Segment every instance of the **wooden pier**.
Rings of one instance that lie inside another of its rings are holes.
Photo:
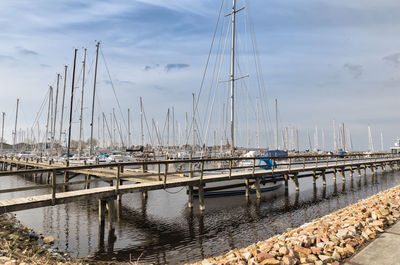
[[[208,183],[241,179],[245,188],[245,196],[250,196],[250,181],[254,182],[257,198],[261,198],[260,180],[264,176],[270,176],[263,182],[272,182],[283,181],[287,195],[290,180],[296,186],[296,192],[300,191],[299,178],[312,178],[315,185],[319,178],[325,188],[327,176],[332,177],[335,184],[339,175],[345,184],[347,171],[352,183],[355,173],[361,182],[362,175],[366,176],[368,169],[373,175],[380,169],[384,171],[388,170],[400,169],[400,156],[396,154],[383,153],[369,154],[358,153],[344,156],[330,155],[293,155],[285,157],[269,158],[274,165],[275,161],[279,165],[268,170],[263,169],[264,165],[259,165],[257,161],[266,157],[256,157],[252,158],[234,157],[181,160],[164,160],[68,166],[38,159],[18,159],[14,157],[0,157],[0,176],[21,175],[31,174],[35,178],[45,178],[46,184],[42,184],[31,187],[21,187],[9,189],[0,189],[0,193],[8,193],[42,189],[52,189],[50,194],[4,200],[0,200],[0,212],[2,213],[56,205],[81,200],[97,199],[99,207],[99,221],[100,229],[104,230],[106,208],[108,211],[108,221],[109,231],[113,229],[113,223],[116,217],[115,208],[115,202],[120,202],[121,196],[128,193],[141,192],[145,200],[148,191],[165,189],[177,187],[187,187],[188,193],[188,208],[193,207],[193,187],[198,187],[199,207],[201,211],[205,209],[204,188]],[[108,186],[91,188],[92,182],[107,182]],[[82,189],[68,191],[69,185],[82,185]],[[73,180],[78,175],[85,176],[84,180]],[[241,161],[247,161],[243,167]]]

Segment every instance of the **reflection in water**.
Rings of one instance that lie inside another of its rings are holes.
[[[159,264],[170,263],[174,264],[197,260],[227,252],[231,249],[244,247],[282,232],[291,227],[295,227],[331,212],[400,183],[399,172],[390,173],[353,176],[358,179],[358,185],[352,182],[350,176],[347,176],[348,188],[341,178],[334,179],[332,174],[326,176],[327,186],[323,185],[320,177],[314,186],[311,178],[300,179],[300,192],[296,192],[294,184],[289,181],[289,192],[285,193],[284,187],[275,193],[263,194],[262,198],[240,196],[206,199],[206,209],[203,214],[198,209],[198,202],[195,200],[193,209],[187,209],[187,196],[185,190],[171,189],[171,193],[163,191],[153,191],[143,198],[141,193],[124,195],[120,200],[116,200],[117,220],[114,227],[98,223],[98,201],[84,201],[49,207],[16,212],[17,216],[24,224],[40,233],[55,236],[58,240],[55,246],[78,257],[89,255],[96,259],[107,260],[137,260],[140,256],[140,262],[145,262]],[[8,177],[2,178],[2,188],[29,186],[46,182],[47,175],[42,176]],[[38,194],[46,194],[50,190],[41,190],[11,194],[0,194],[0,199]],[[108,183],[92,183],[92,187],[111,185]],[[58,181],[62,182],[63,176],[58,176]],[[82,175],[75,180],[85,180]],[[83,188],[71,186],[70,190]]]

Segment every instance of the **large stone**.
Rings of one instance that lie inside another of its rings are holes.
[[[259,264],[262,265],[273,265],[280,264],[280,261],[274,258],[269,258],[264,260]]]
[[[341,255],[337,252],[339,251],[335,250],[332,255],[332,258],[335,260],[341,260]]]
[[[263,260],[273,258],[275,257],[267,252],[262,252],[258,254],[257,257],[257,261],[260,262],[265,261]]]
[[[50,244],[54,243],[55,239],[53,236],[47,236],[49,237],[45,237],[43,240],[44,243],[46,244]]]
[[[333,260],[331,256],[324,255],[320,255],[318,256],[321,261],[325,264],[327,263],[331,263]]]
[[[381,207],[380,206],[379,211],[383,216],[386,216],[390,214],[389,210],[383,207]]]
[[[311,250],[307,248],[302,247],[299,245],[295,245],[293,249],[294,249],[294,251],[300,254],[304,254],[302,255],[307,256],[310,254],[311,254]]]
[[[282,259],[282,261],[283,265],[294,265],[296,263],[295,259],[291,258],[287,256],[284,256]]]
[[[351,255],[354,254],[355,250],[350,244],[347,244],[345,248],[345,251]]]
[[[287,255],[289,253],[288,249],[284,246],[279,248],[279,253],[283,255]]]

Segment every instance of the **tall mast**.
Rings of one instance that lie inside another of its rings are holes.
[[[344,123],[342,123],[342,133],[343,147],[343,151],[346,151],[346,145],[345,130]]]
[[[15,125],[14,130],[13,145],[14,151],[16,150],[16,146],[14,145],[16,145],[17,129],[18,112],[19,104],[19,98],[17,98],[16,111]]]
[[[235,60],[235,43],[236,23],[236,0],[233,0],[233,4],[231,16],[232,18],[232,29],[231,50],[231,81],[230,79],[231,85],[231,152],[233,156],[235,148],[234,135],[234,96],[235,68],[234,64]]]
[[[65,64],[64,81],[63,89],[62,104],[60,120],[60,133],[59,137],[60,151],[62,148],[62,136],[63,118],[64,110],[65,98],[66,86],[67,74],[67,70],[68,66],[66,65]]]
[[[46,126],[45,141],[45,145],[44,149],[47,149],[48,147],[48,138],[49,130],[50,116],[52,100],[52,86],[50,86],[49,89],[49,101],[48,106],[47,121]]]
[[[275,147],[277,151],[278,149],[278,143],[279,145],[278,140],[279,135],[278,132],[278,106],[277,99],[275,99]]]
[[[170,108],[168,108],[167,115],[167,137],[166,142],[167,150],[168,150],[170,143],[169,144],[170,132]]]
[[[129,148],[131,145],[131,130],[130,125],[131,127],[130,122],[130,110],[128,107],[128,140],[127,147]]]
[[[256,110],[257,126],[257,131],[256,135],[257,143],[257,148],[260,149],[260,127],[259,110],[259,101],[257,97],[256,99]]]
[[[2,112],[2,125],[1,140],[1,150],[3,153],[4,148],[3,150],[4,136],[4,130],[5,116],[5,112]]]
[[[91,121],[90,125],[91,129],[90,144],[90,150],[89,155],[92,156],[93,152],[93,127],[94,117],[95,99],[96,84],[97,76],[98,59],[98,55],[100,43],[99,41],[96,45],[96,56],[95,65],[94,82],[93,89],[92,106]]]
[[[69,166],[70,144],[71,140],[71,132],[72,126],[71,128],[72,122],[73,104],[74,87],[75,83],[75,71],[76,63],[77,49],[75,49],[74,54],[74,61],[73,68],[72,83],[71,96],[70,111],[69,126],[68,135],[67,154],[67,166]]]
[[[102,119],[103,117],[102,122],[102,136],[103,144],[103,148],[104,150],[106,146],[105,137],[105,117],[103,112]]]
[[[142,97],[140,97],[140,121],[141,131],[140,136],[141,146],[144,146],[144,140],[143,123],[143,108]]]
[[[192,153],[194,153],[195,149],[196,142],[196,138],[195,121],[195,95],[196,94],[192,93],[192,119],[193,133],[193,137],[192,141],[193,139]]]
[[[55,137],[56,125],[57,110],[58,104],[58,96],[59,90],[60,74],[57,74],[57,85],[56,89],[55,104],[54,115],[54,119],[52,131],[52,136],[51,143],[53,149]]]
[[[383,138],[383,134],[381,131],[381,150],[383,153],[384,149]]]
[[[79,143],[78,141],[79,147],[78,156],[80,157],[82,153],[82,131],[83,113],[83,104],[84,94],[85,76],[85,72],[86,58],[86,54],[87,50],[85,47],[84,51],[84,55],[82,65],[82,82],[81,97],[80,120],[79,139]]]
[[[175,118],[174,111],[174,107],[172,107],[172,124],[173,128],[172,133],[172,146],[175,147]]]
[[[371,150],[371,152],[375,150],[374,149],[372,137],[370,125],[368,125],[368,132],[369,144],[368,148],[370,152]]]

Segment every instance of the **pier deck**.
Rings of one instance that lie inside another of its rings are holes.
[[[260,178],[267,175],[271,176],[266,182],[285,181],[286,190],[288,187],[288,181],[294,181],[297,192],[299,188],[298,178],[313,177],[314,183],[321,177],[326,186],[326,174],[332,173],[335,182],[337,173],[345,180],[345,171],[349,171],[352,180],[354,171],[361,177],[361,171],[369,169],[374,173],[379,167],[384,171],[388,165],[392,170],[395,165],[399,168],[400,158],[391,154],[381,155],[373,157],[358,156],[340,157],[325,156],[301,157],[285,157],[285,163],[279,163],[279,168],[274,168],[267,170],[262,169],[260,165],[256,166],[255,159],[252,166],[240,167],[234,167],[232,161],[240,161],[244,158],[234,158],[183,160],[144,161],[140,162],[74,166],[67,167],[61,164],[37,162],[7,158],[0,158],[3,171],[15,167],[18,171],[8,171],[0,172],[0,176],[15,174],[39,174],[48,173],[50,183],[44,187],[52,187],[52,194],[5,200],[0,201],[0,212],[9,212],[66,203],[78,200],[113,198],[127,193],[140,192],[178,187],[191,187],[195,186],[199,188],[200,206],[204,210],[204,202],[202,192],[203,187],[208,183],[242,179],[247,183],[246,197],[249,193],[248,180],[254,179],[258,197],[260,197]],[[190,170],[186,172],[188,177],[181,173],[174,171],[169,173],[169,164],[179,163],[188,164],[190,169],[194,163],[201,163],[200,170]],[[229,167],[222,167],[205,169],[203,164],[227,159]],[[85,189],[59,192],[57,188],[67,185],[85,183]],[[100,181],[108,181],[113,186],[93,188],[89,187],[90,182],[96,181],[89,177],[98,177]],[[70,182],[69,174],[90,176],[84,181]],[[141,169],[129,169],[128,166],[158,166],[158,171],[149,171]],[[56,183],[56,176],[59,172],[64,173],[64,183]],[[35,187],[5,190],[8,192],[35,189]],[[193,199],[193,194],[189,194],[189,207]],[[130,181],[135,183],[122,185],[123,181]],[[282,160],[282,158],[270,158],[274,160]]]

